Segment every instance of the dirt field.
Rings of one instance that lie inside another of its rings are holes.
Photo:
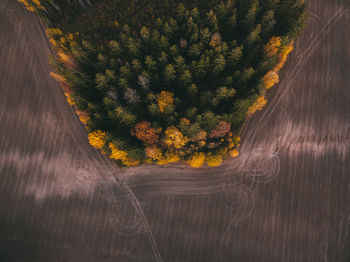
[[[310,23],[282,73],[280,85],[269,92],[267,108],[249,120],[243,131],[240,156],[217,168],[190,169],[182,164],[164,167],[146,166],[119,170],[88,145],[85,131],[74,115],[58,85],[49,76],[50,68],[47,57],[50,53],[44,34],[36,18],[13,0],[0,0],[0,228],[0,261],[9,262],[86,262],[125,261],[146,262],[150,261],[179,262],[346,262],[350,261],[350,138],[350,3],[334,0],[309,0]]]

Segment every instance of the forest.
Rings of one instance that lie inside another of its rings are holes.
[[[224,159],[238,156],[240,143],[239,133],[243,124],[255,111],[263,109],[266,103],[266,91],[279,82],[279,71],[284,66],[293,47],[294,41],[302,31],[306,22],[305,5],[303,0],[213,0],[209,1],[191,0],[92,0],[88,1],[50,0],[18,0],[30,11],[35,12],[47,25],[46,33],[55,54],[50,60],[55,70],[51,75],[60,83],[70,104],[74,107],[79,118],[87,130],[90,144],[114,160],[121,166],[130,166],[146,163],[166,164],[182,161],[193,167],[200,167],[205,164],[212,167],[221,165]]]

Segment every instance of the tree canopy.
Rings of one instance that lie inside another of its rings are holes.
[[[66,87],[67,99],[80,113],[87,127],[91,144],[122,164],[129,166],[143,162],[165,164],[183,159],[194,167],[201,167],[205,162],[210,166],[220,165],[226,156],[238,156],[239,139],[234,139],[247,117],[265,106],[264,92],[279,81],[278,72],[283,66],[293,47],[293,40],[302,30],[305,20],[305,5],[302,0],[236,0],[212,1],[100,0],[91,0],[82,8],[75,2],[63,0],[20,0],[26,7],[42,16],[51,27],[46,32],[58,58],[51,60],[57,72],[51,75]]]

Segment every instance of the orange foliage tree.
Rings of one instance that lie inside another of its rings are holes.
[[[166,107],[174,102],[174,94],[171,92],[165,91],[161,91],[161,92],[158,96],[158,104],[160,112],[164,112],[164,111]]]
[[[266,55],[269,57],[276,55],[278,53],[279,49],[281,46],[281,41],[282,41],[281,37],[276,37],[274,36],[270,38],[269,42],[265,45],[264,50]]]
[[[258,97],[256,101],[253,105],[249,107],[247,114],[250,115],[254,114],[257,110],[262,110],[265,106],[267,102],[267,101],[264,96],[259,96],[261,97]]]
[[[102,148],[105,144],[106,143],[105,139],[106,133],[100,130],[96,130],[96,131],[89,133],[88,137],[89,141],[89,142],[94,148],[98,149],[102,149]]]
[[[90,119],[89,115],[85,112],[77,110],[76,109],[76,114],[79,118],[79,119],[82,123],[86,125],[88,121],[89,119],[90,121]]]
[[[229,151],[231,157],[238,157],[239,153],[238,150],[234,149],[233,149]]]
[[[65,79],[60,75],[54,72],[50,72],[50,76],[56,80],[57,82],[64,83],[65,81]]]
[[[130,131],[132,135],[136,135],[137,138],[145,143],[145,144],[150,145],[156,143],[159,137],[157,133],[156,134],[156,129],[155,129],[151,127],[151,123],[146,121],[144,121],[135,125],[134,130]]]

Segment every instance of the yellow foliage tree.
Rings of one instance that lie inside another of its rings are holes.
[[[66,92],[64,92],[65,95],[68,103],[72,106],[76,105],[75,104],[75,102],[73,101],[71,96],[70,93]]]
[[[156,146],[150,146],[145,148],[145,152],[147,157],[154,160],[160,159],[162,157],[162,153],[160,149]]]
[[[44,9],[44,8],[39,0],[18,0],[18,2],[22,3],[25,7],[25,8],[31,12],[33,12],[37,9],[36,8],[40,9]]]
[[[249,108],[247,114],[250,115],[254,114],[257,110],[262,110],[265,106],[267,102],[267,101],[264,96],[259,96],[261,97],[258,97],[256,102],[251,106]]]
[[[169,126],[165,132],[165,136],[166,136],[164,141],[167,146],[170,147],[174,147],[177,149],[179,149],[186,145],[188,142],[188,138],[181,133],[176,127],[172,126],[170,128]]]
[[[273,71],[269,71],[264,77],[264,85],[266,89],[270,89],[273,86],[279,82],[279,76],[277,72]]]
[[[177,162],[180,160],[180,156],[178,154],[170,152],[166,152],[165,155],[159,158],[157,164],[160,165],[164,165]]]
[[[282,46],[278,55],[279,62],[278,63],[275,68],[275,71],[279,71],[285,64],[287,60],[289,54],[293,51],[294,47],[294,41],[292,41],[287,45]]]
[[[105,139],[106,133],[100,130],[96,130],[96,131],[89,133],[88,137],[89,141],[89,142],[94,148],[98,149],[102,149],[102,148],[105,144],[106,143]]]
[[[174,94],[171,92],[165,91],[161,91],[161,92],[158,96],[158,104],[160,112],[164,112],[164,111],[166,107],[174,102]]]
[[[61,36],[63,33],[60,29],[56,28],[47,28],[46,31],[45,30],[47,36],[50,37]]]
[[[188,161],[188,163],[191,167],[198,168],[203,166],[205,162],[205,154],[202,152],[199,152],[195,153],[193,156],[192,155]]]
[[[276,55],[278,53],[279,49],[281,46],[281,41],[282,41],[281,37],[276,37],[274,36],[270,38],[269,42],[265,45],[264,50],[266,55],[269,57]]]
[[[217,154],[213,155],[210,153],[208,153],[205,160],[207,165],[210,167],[214,167],[219,166],[223,163],[223,156],[221,154]]]
[[[123,164],[127,166],[135,166],[141,163],[140,162],[139,160],[127,159],[121,162],[123,163]]]
[[[110,142],[108,145],[111,150],[111,153],[110,158],[113,159],[118,160],[127,161],[127,152],[123,150],[118,149],[117,146]]]

